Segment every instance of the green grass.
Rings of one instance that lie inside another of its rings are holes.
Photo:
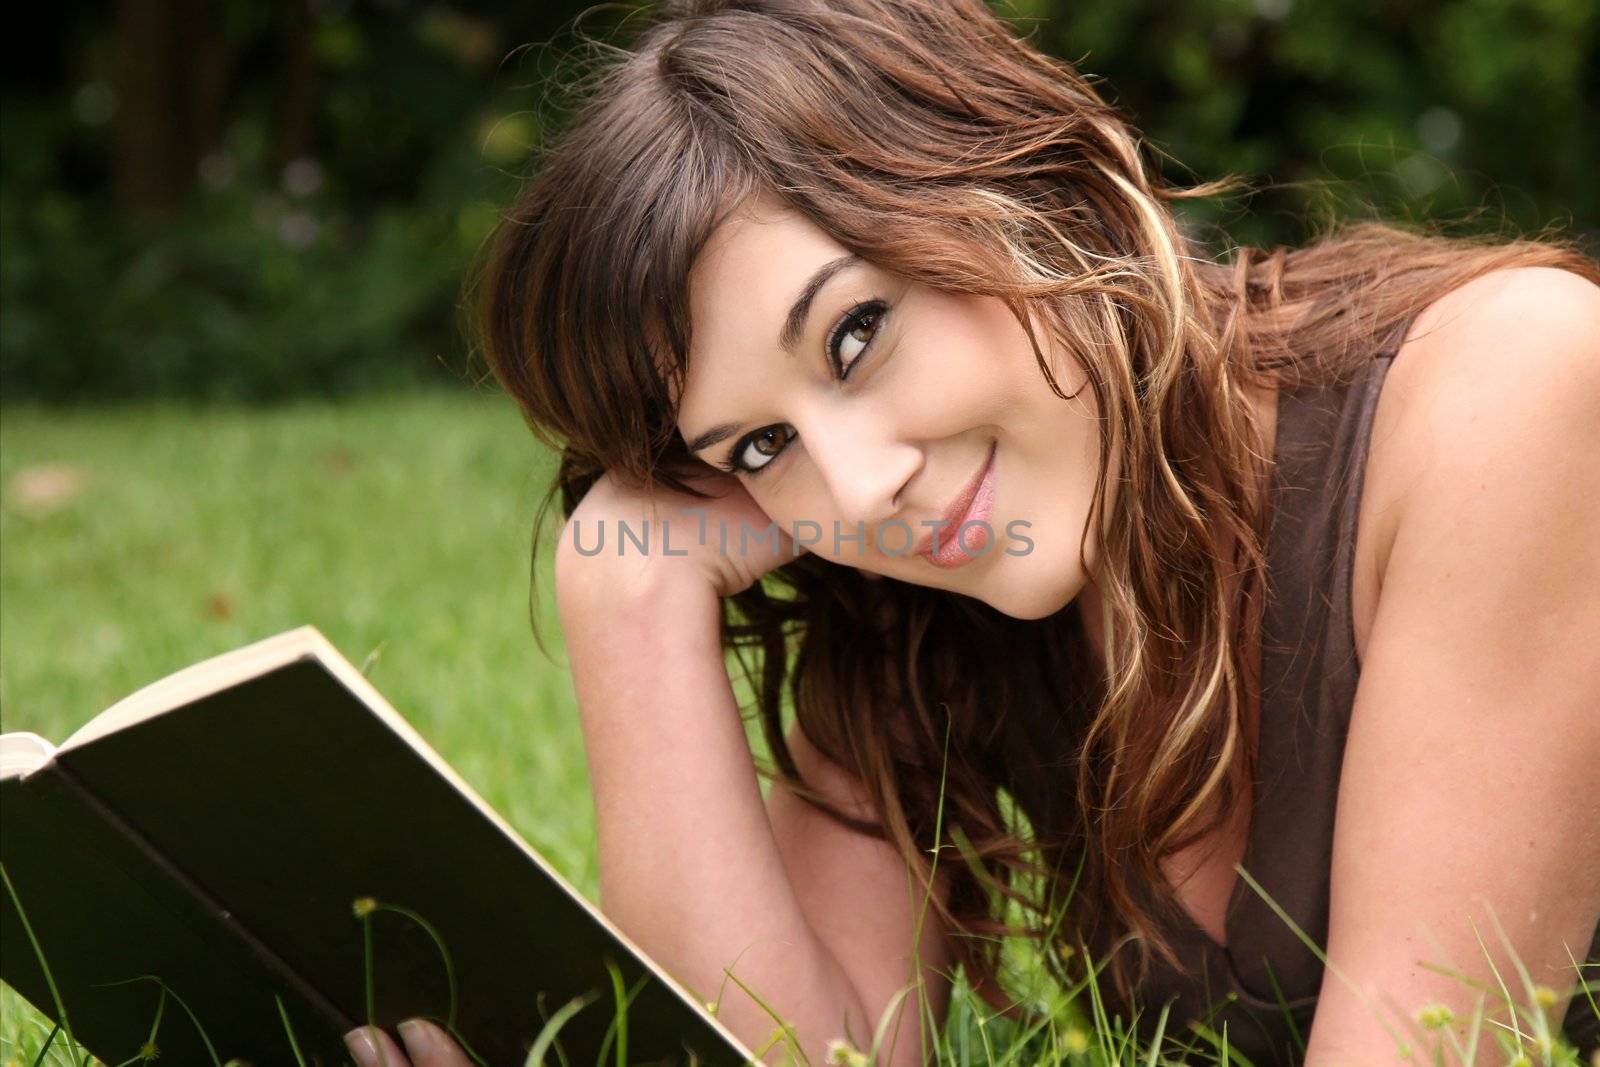
[[[30,730],[57,741],[122,696],[191,662],[304,623],[314,624],[357,665],[376,650],[368,676],[473,785],[586,893],[594,891],[588,782],[570,683],[563,663],[546,660],[532,642],[527,610],[530,521],[553,464],[503,398],[441,392],[279,408],[196,411],[173,407],[114,408],[90,412],[8,409],[0,416],[0,719],[5,731]],[[80,482],[75,494],[53,505],[27,503],[29,482],[50,466],[65,469]],[[551,651],[560,657],[559,632],[550,618]]]
[[[132,690],[190,663],[303,623],[313,623],[357,665],[377,649],[368,676],[466,779],[585,894],[596,896],[592,810],[579,724],[554,620],[545,609],[553,663],[532,642],[527,606],[531,520],[554,465],[504,397],[444,391],[278,407],[198,410],[174,406],[112,407],[98,410],[4,409],[0,420],[0,729],[34,731],[56,742]],[[24,1013],[9,988],[4,1001],[7,1036]]]
[[[376,685],[470,783],[587,896],[597,896],[592,809],[577,712],[549,599],[539,606],[554,661],[545,658],[531,640],[527,604],[531,521],[554,464],[502,396],[440,391],[268,408],[206,409],[151,405],[68,411],[11,407],[0,416],[0,729],[34,731],[56,741],[135,688],[201,659],[309,621],[359,665],[375,653],[367,672]],[[1051,1024],[1032,1034],[992,1014],[958,982],[940,1048],[943,1063],[1155,1063],[1096,1012],[1092,989],[1066,1005],[1060,991],[1045,987],[1033,1003],[1051,1007]],[[8,988],[0,988],[0,1065],[30,1063],[51,1026]],[[1016,981],[1039,970],[1033,947],[1016,945],[1006,968]],[[546,558],[540,584],[549,592]]]

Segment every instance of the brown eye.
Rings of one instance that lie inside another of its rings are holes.
[[[786,447],[792,435],[786,426],[779,425],[762,429],[752,434],[734,455],[733,469],[753,473],[762,469]],[[765,456],[764,460],[757,459]]]
[[[841,377],[846,377],[855,363],[871,344],[880,325],[886,309],[882,302],[875,300],[859,306],[847,313],[830,338],[828,344],[833,363]]]
[[[771,428],[760,433],[751,442],[760,454],[774,456],[781,450],[781,442],[774,443],[775,439],[780,437],[782,428]]]

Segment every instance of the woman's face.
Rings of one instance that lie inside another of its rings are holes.
[[[1083,372],[1059,351],[1046,351],[1066,401],[1049,390],[1024,330],[998,299],[940,292],[857,261],[814,225],[769,200],[751,200],[713,234],[691,274],[692,347],[679,412],[678,429],[700,459],[715,466],[732,467],[761,510],[813,553],[860,570],[972,596],[1015,618],[1042,618],[1072,602],[1095,565],[1099,539],[1090,535],[1078,555],[1098,469],[1099,430],[1092,390],[1082,388]],[[939,525],[949,515],[961,516],[967,527],[957,543],[957,524]],[[938,558],[916,551],[937,536]],[[771,551],[752,541],[750,551]]]

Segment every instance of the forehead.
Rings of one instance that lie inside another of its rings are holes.
[[[689,364],[692,379],[696,363],[717,362],[732,355],[760,358],[765,354],[778,354],[778,336],[790,307],[818,266],[846,254],[846,250],[811,222],[782,205],[764,198],[752,198],[729,215],[707,242],[689,274],[689,294],[692,340]]]

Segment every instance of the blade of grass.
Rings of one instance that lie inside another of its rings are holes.
[[[1153,1039],[1147,1049],[1146,1062],[1145,1067],[1156,1067],[1160,1048],[1163,1041],[1172,1003],[1163,1004],[1157,1023]]]
[[[1306,1045],[1288,1004],[1288,999],[1271,966],[1270,961],[1265,961],[1265,968],[1268,980],[1286,1023],[1300,1059],[1304,1059],[1306,1052]]]
[[[374,935],[371,918],[378,905],[377,899],[370,897],[361,897],[352,902],[352,912],[363,923],[363,957],[366,1024],[376,1032],[379,1028],[376,1021],[375,998]],[[381,1067],[389,1067],[384,1041],[374,1037],[373,1043],[377,1049]]]
[[[55,1038],[61,1031],[61,1025],[58,1021],[52,1028],[34,1061],[31,1067],[39,1067],[43,1062],[45,1057],[53,1043]]]
[[[1392,1042],[1399,1048],[1406,1045],[1389,1020],[1375,1008],[1371,997],[1340,968],[1331,962],[1322,947],[1316,944],[1282,907],[1241,864],[1235,863],[1234,870],[1274,913],[1317,958],[1325,968],[1350,990],[1378,1022]]]
[[[726,976],[757,1003],[774,1021],[781,1036],[788,1044],[791,1055],[796,1056],[805,1067],[810,1067],[809,1060],[801,1046],[791,1025],[784,1021],[767,1002],[728,969],[724,969]]]
[[[920,983],[912,982],[901,989],[891,998],[886,1008],[881,1014],[875,1030],[868,1054],[869,1062],[876,1063],[881,1046],[889,1025],[897,1009],[904,999]],[[892,1059],[893,1042],[888,1053]]]
[[[295,1061],[298,1067],[306,1067],[305,1060],[300,1048],[285,1006],[280,995],[274,993],[274,1001]]]
[[[1600,1006],[1596,1002],[1591,985],[1583,976],[1583,965],[1579,964],[1573,956],[1569,946],[1563,945],[1564,949],[1572,965],[1577,976],[1577,981],[1574,996],[1579,992],[1583,993],[1589,1004],[1591,1011],[1600,1019]]]
[[[620,970],[614,961],[607,959],[606,966],[611,979],[617,1009],[605,1035],[597,1059],[597,1066],[604,1061],[612,1045],[616,1045],[618,1067],[626,1067],[627,1027],[627,1007],[649,979],[648,973],[642,975],[631,991],[625,990]]]
[[[599,996],[598,992],[591,992],[568,1001],[545,1023],[530,1049],[527,1057],[524,1062],[524,1067],[545,1067],[545,1058],[556,1039],[561,1028],[576,1014]]]
[[[608,961],[608,969],[612,982],[613,994],[617,1002],[616,1021],[617,1025],[616,1054],[616,1067],[628,1067],[627,1052],[627,1040],[628,1036],[627,1019],[628,998],[620,971],[616,966]]]
[[[933,833],[934,846],[930,851],[932,858],[913,930],[913,967],[918,995],[918,1037],[920,1041],[926,1033],[929,1047],[937,1046],[939,1026],[926,996],[922,995],[925,985],[922,975],[923,967],[920,949],[924,922],[932,896],[942,847],[944,802],[946,793],[951,717],[947,715],[941,762],[941,770]],[[887,1055],[892,1060],[898,1037],[898,1026],[895,1041],[891,1042]],[[873,1051],[875,1057],[878,1043],[875,1037]]]
[[[74,1059],[83,1062],[86,1058],[86,1050],[81,1050],[72,1033],[66,1007],[31,924],[22,905],[18,894],[2,862],[0,865],[0,876],[19,918],[44,977],[57,1013],[56,1021],[66,1035],[67,1046]]]
[[[1519,1050],[1523,1043],[1523,1035],[1517,1020],[1516,1006],[1509,993],[1509,989],[1484,942],[1476,922],[1469,916],[1468,921],[1482,953],[1498,986],[1509,1013],[1510,1028],[1515,1035]],[[1490,1019],[1491,1023],[1497,1022]]]
[[[1227,1067],[1231,1064],[1238,1064],[1242,1067],[1254,1067],[1252,1061],[1244,1054],[1233,1048],[1227,1037],[1227,1025],[1224,1019],[1221,1035],[1207,1024],[1196,1021],[1191,1024],[1198,1035],[1213,1044],[1220,1056],[1220,1067]]]
[[[125,1061],[118,1067],[124,1067],[128,1064],[150,1061],[156,1059],[159,1054],[157,1040],[159,1029],[164,1013],[166,998],[166,990],[164,986],[160,989],[156,1011],[147,1039],[136,1054]]]
[[[415,923],[425,931],[434,943],[441,957],[446,975],[448,990],[448,1012],[446,1018],[446,1028],[453,1032],[458,1018],[458,986],[451,956],[442,937],[434,926],[419,914],[404,906],[379,901],[374,911],[387,911],[404,917]]]
[[[96,987],[111,987],[143,981],[154,982],[182,1008],[192,1023],[215,1067],[224,1067],[213,1043],[197,1016],[182,997],[173,990],[157,975],[140,975],[126,979],[103,983],[96,983]]]
[[[561,1067],[571,1067],[558,1038],[555,1038],[553,1048],[560,1066]],[[536,1005],[541,1018],[545,1020],[546,1026],[550,1021],[545,1012],[544,1001],[544,994],[541,990],[536,999]],[[588,995],[592,997],[598,997],[598,991]]]

